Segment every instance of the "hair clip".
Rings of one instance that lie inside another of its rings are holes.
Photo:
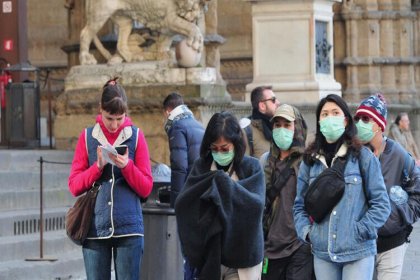
[[[117,85],[117,81],[119,78],[120,77],[115,77],[115,78],[108,80],[104,86],[102,87],[104,88],[110,85],[113,86]]]

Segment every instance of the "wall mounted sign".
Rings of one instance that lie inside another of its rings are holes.
[[[11,13],[12,11],[12,1],[3,1],[2,6],[2,12],[5,13]]]

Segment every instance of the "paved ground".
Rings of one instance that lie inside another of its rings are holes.
[[[408,247],[405,258],[404,263],[403,271],[402,280],[411,280],[420,279],[420,221],[413,225],[415,226],[411,235],[411,241]]]

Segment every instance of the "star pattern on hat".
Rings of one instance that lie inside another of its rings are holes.
[[[378,95],[374,95],[370,96],[362,101],[359,107],[356,112],[356,115],[365,114],[369,115],[381,128],[383,132],[384,131],[386,126],[387,110],[386,102],[381,94],[376,94]]]

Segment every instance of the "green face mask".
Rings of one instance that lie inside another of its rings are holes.
[[[375,134],[373,131],[373,123],[370,122],[366,123],[365,123],[361,120],[356,123],[357,130],[358,132],[357,133],[358,137],[363,144],[365,144],[371,141]]]
[[[277,128],[273,129],[273,139],[275,143],[281,150],[285,151],[289,149],[293,141],[294,131],[281,127],[282,128]]]
[[[234,150],[230,150],[230,151],[225,153],[219,152],[212,152],[212,155],[215,162],[221,166],[228,166],[233,160],[235,153],[234,155]]]
[[[345,130],[344,121],[344,116],[330,116],[326,118],[319,122],[320,126],[320,130],[326,139],[328,143],[333,143],[339,139],[341,137]]]

